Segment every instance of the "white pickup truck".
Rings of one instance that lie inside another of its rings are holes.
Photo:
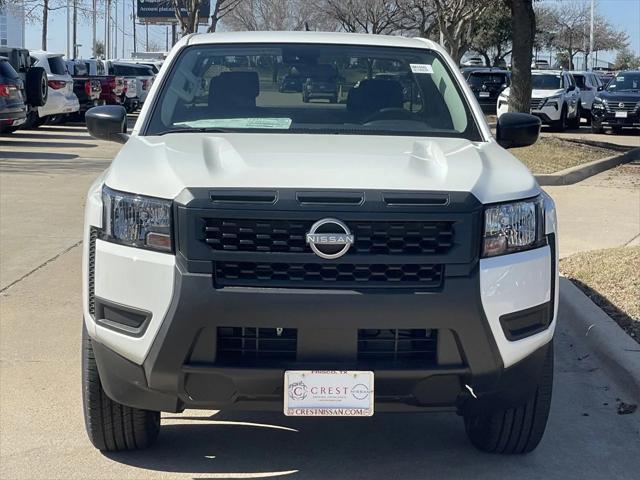
[[[83,267],[83,404],[88,436],[97,449],[109,451],[143,448],[154,442],[160,432],[160,413],[197,409],[257,409],[278,411],[287,416],[368,416],[400,411],[421,412],[450,410],[462,415],[470,442],[483,451],[514,454],[532,451],[542,439],[549,411],[553,376],[553,341],[558,301],[556,208],[526,167],[504,148],[531,145],[538,137],[541,120],[529,114],[503,113],[494,139],[475,98],[455,64],[440,46],[428,40],[375,35],[304,32],[234,32],[186,36],[174,47],[153,86],[132,131],[127,134],[125,110],[119,106],[95,107],[85,117],[92,136],[125,144],[106,171],[91,185],[86,202]],[[304,103],[299,92],[280,92],[281,75],[324,65],[334,68],[345,98]]]

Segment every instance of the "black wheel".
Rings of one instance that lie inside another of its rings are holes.
[[[562,131],[566,130],[567,126],[567,109],[566,105],[563,105],[560,118],[556,121],[551,124],[552,128],[556,131],[562,132]]]
[[[35,107],[42,106],[46,104],[48,97],[48,87],[46,71],[41,67],[32,67],[27,71],[26,80],[27,103]]]
[[[25,123],[20,128],[27,129],[34,129],[38,128],[44,124],[46,120],[46,117],[40,117],[37,111],[33,110],[27,113],[27,117]]]
[[[592,123],[592,117],[591,112],[592,111],[584,109],[586,110],[583,110],[583,118],[587,119],[586,120],[587,125],[590,126]]]
[[[567,121],[570,128],[574,129],[578,129],[580,127],[580,123],[582,112],[582,108],[580,103],[579,102],[576,108],[576,113],[575,117]]]
[[[604,130],[600,122],[597,122],[592,116],[591,121],[591,132],[595,134],[600,134],[604,133]]]
[[[534,395],[523,404],[516,407],[485,414],[464,416],[466,433],[472,444],[480,450],[489,453],[512,454],[522,454],[531,452],[537,447],[543,436],[546,426],[551,402],[553,378],[553,342],[548,349],[540,380]]]
[[[0,127],[0,134],[11,134],[18,130],[22,126],[3,126],[5,127]]]
[[[612,128],[612,130],[613,134],[617,135],[621,135],[623,132],[623,128],[621,127],[616,127],[618,126]]]
[[[104,451],[121,451],[145,448],[153,444],[157,438],[160,428],[160,412],[137,409],[120,404],[110,399],[105,393],[102,387],[91,342],[83,322],[82,343],[82,394],[85,425],[87,433],[93,445],[98,449]]]
[[[309,101],[309,97],[304,94],[303,93],[302,98],[303,103],[308,103]]]

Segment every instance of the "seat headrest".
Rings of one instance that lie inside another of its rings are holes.
[[[212,78],[209,88],[209,107],[232,106],[256,106],[256,98],[259,93],[259,78],[257,72],[223,72],[217,77]]]
[[[394,80],[370,79],[366,79],[360,81],[358,86],[351,89],[348,96],[347,103],[347,110],[357,113],[366,114],[370,114],[385,108],[402,108],[403,104],[402,84]]]

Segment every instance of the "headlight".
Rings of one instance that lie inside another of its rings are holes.
[[[542,105],[543,106],[556,106],[557,108],[558,102],[561,98],[560,94],[555,96],[549,97],[545,99]]]
[[[535,248],[544,245],[545,240],[544,231],[544,212],[543,201],[540,196],[534,199],[488,206],[485,210],[482,257],[490,257]]]
[[[134,247],[150,249],[166,252],[172,252],[171,217],[171,210],[172,202],[168,200],[142,196],[115,191],[105,186],[102,193],[103,204],[104,226],[102,239]]]

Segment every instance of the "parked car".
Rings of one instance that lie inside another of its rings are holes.
[[[34,62],[27,49],[11,47],[0,46],[0,55],[5,57],[22,80],[24,87],[24,92],[23,96],[27,109],[27,114],[25,122],[19,126],[4,127],[6,132],[10,132],[19,128],[28,127],[39,119],[37,110],[48,102],[49,88],[47,82],[47,74],[44,68],[32,65]]]
[[[105,61],[105,67],[108,73],[124,77],[127,85],[127,99],[125,107],[130,111],[133,111],[143,104],[155,77],[151,68],[143,65],[138,65],[130,63],[113,61]],[[135,79],[135,86],[133,83],[132,79]]]
[[[495,69],[467,69],[463,74],[482,109],[487,113],[496,113],[496,104],[498,97],[502,91],[510,85],[510,74],[507,70]]]
[[[100,80],[102,89],[100,98],[106,105],[119,105],[123,104],[126,96],[125,92],[126,88],[124,77],[113,75],[107,75],[103,62],[101,60],[93,59],[82,59],[77,61],[83,62],[87,68],[88,75]]]
[[[303,84],[302,93],[302,102],[307,103],[314,99],[327,99],[331,103],[338,103],[338,92],[337,73],[333,65],[321,64],[305,72],[306,79]]]
[[[602,133],[605,128],[610,128],[619,133],[625,128],[640,128],[640,70],[621,71],[614,77],[605,89],[597,94],[592,107],[592,133]]]
[[[41,125],[47,120],[56,121],[60,118],[69,114],[78,112],[79,108],[79,104],[78,99],[74,93],[73,84],[73,79],[67,70],[62,54],[58,54],[44,51],[30,51],[30,55],[33,60],[33,65],[43,67],[47,74],[47,81],[49,90],[48,95],[48,100],[44,106],[38,107],[37,116],[29,125],[32,128],[36,128]]]
[[[134,59],[118,59],[117,62],[120,63],[125,63],[146,66],[152,69],[153,75],[157,75],[159,72],[164,62],[163,60],[156,60]]]
[[[470,442],[483,451],[507,454],[530,453],[542,439],[550,408],[553,382],[553,339],[558,307],[557,234],[555,205],[523,164],[503,148],[531,145],[539,137],[540,119],[525,113],[505,113],[499,118],[495,138],[453,61],[440,45],[424,38],[310,32],[219,32],[186,37],[175,44],[133,132],[126,134],[126,112],[119,106],[96,107],[87,113],[87,128],[94,137],[123,144],[109,168],[91,185],[86,201],[83,254],[82,393],[87,434],[96,448],[107,451],[132,450],[153,444],[161,428],[161,411],[180,412],[186,409],[255,409],[281,412],[288,416],[372,416],[387,411],[422,412],[452,410],[461,415]],[[426,107],[411,110],[403,100],[400,82],[373,78],[365,69],[343,104],[309,104],[292,95],[286,103],[269,89],[261,90],[259,59],[267,45],[270,56],[311,64],[319,58],[333,66],[348,59],[382,73],[370,59],[380,59],[412,74]],[[241,70],[210,72],[229,53],[248,60]],[[210,91],[204,99],[195,94],[205,83]]]
[[[485,63],[482,57],[476,56],[472,56],[474,57],[470,57],[462,63],[462,66],[469,67],[469,66],[474,67],[485,66]]]
[[[532,75],[532,84],[531,113],[541,119],[542,123],[548,125],[559,131],[563,131],[568,127],[578,129],[582,110],[580,98],[580,90],[577,86],[572,76],[568,71],[540,70],[533,70]],[[510,94],[510,87],[502,92],[498,98],[497,113],[499,117],[508,111],[508,98]]]
[[[581,110],[581,116],[587,120],[587,124],[591,124],[591,110],[593,102],[598,92],[604,89],[604,87],[599,77],[595,73],[586,71],[570,71],[576,83],[580,90]]]
[[[531,68],[533,69],[546,70],[550,69],[550,65],[548,61],[543,59],[535,59],[532,61]]]
[[[13,68],[9,62],[7,57],[0,56],[0,133],[10,133],[25,122],[26,118],[27,108],[25,103],[23,82],[18,74]]]
[[[87,110],[95,106],[103,105],[105,102],[101,99],[102,93],[102,87],[100,78],[89,75],[87,65],[81,60],[68,60],[66,63],[67,69],[73,78],[74,84],[74,92],[78,98],[79,104],[79,108],[78,115],[79,119],[83,119]]]
[[[283,93],[286,92],[302,92],[304,78],[298,74],[285,74],[282,79],[279,86],[279,92]]]

